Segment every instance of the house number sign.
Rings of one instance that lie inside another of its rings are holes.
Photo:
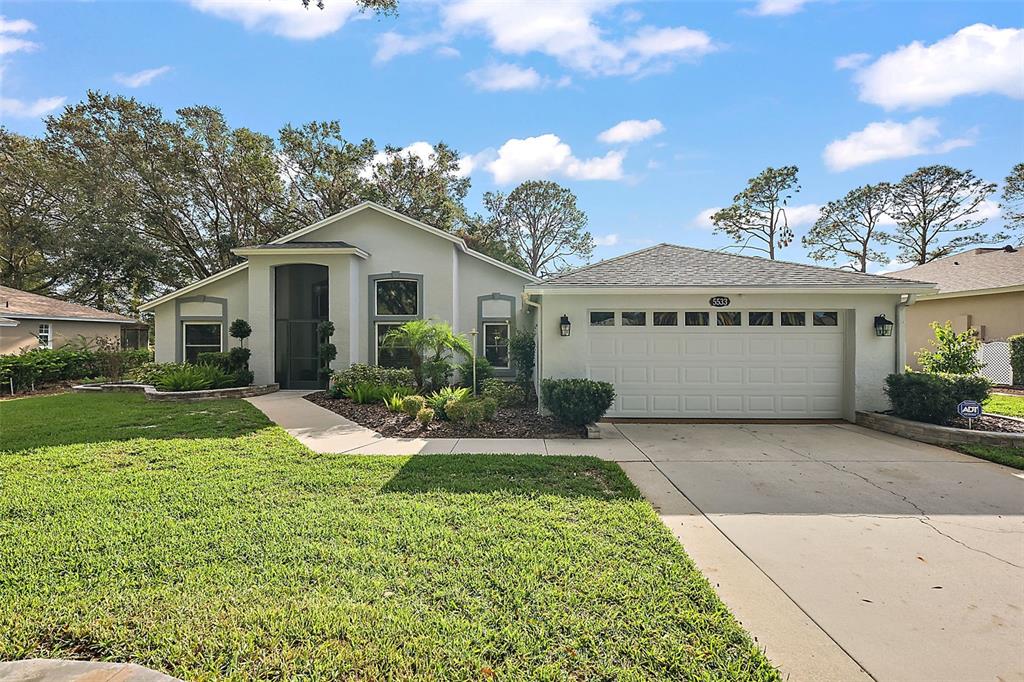
[[[730,299],[725,296],[714,296],[709,299],[709,304],[714,307],[727,307],[730,303]]]

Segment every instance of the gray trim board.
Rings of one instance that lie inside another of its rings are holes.
[[[425,302],[424,275],[420,274],[393,271],[389,273],[372,274],[368,276],[368,364],[377,365],[376,324],[381,323],[402,323],[423,318]],[[381,316],[376,314],[376,282],[393,279],[410,280],[416,281],[418,289],[416,314],[411,316],[403,315],[397,315]]]
[[[226,298],[201,295],[175,299],[175,335],[176,343],[175,358],[178,363],[183,363],[184,353],[183,322],[221,322],[221,351],[228,349],[228,302]],[[201,315],[182,316],[181,311],[181,304],[192,302],[220,304],[222,312],[220,316]]]
[[[507,323],[509,328],[509,339],[516,332],[516,297],[496,292],[477,297],[477,328],[479,332],[477,336],[477,353],[480,358],[485,356],[485,344],[484,323]],[[509,301],[509,317],[485,317],[483,313],[484,302],[493,300]],[[494,374],[498,377],[514,377],[516,373],[511,366],[507,368],[494,368]]]

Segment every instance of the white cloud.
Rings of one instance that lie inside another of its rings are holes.
[[[130,74],[115,74],[114,81],[131,88],[136,88],[148,85],[156,78],[171,71],[171,67],[166,65],[157,68],[147,69]]]
[[[710,207],[699,212],[691,221],[691,226],[703,229],[710,230],[714,228],[714,225],[711,220],[711,216],[721,210],[721,207]]]
[[[383,62],[401,54],[410,54],[441,41],[446,42],[461,34],[482,34],[488,38],[493,49],[500,53],[519,56],[535,52],[555,58],[563,66],[593,75],[633,75],[649,70],[664,69],[679,61],[692,60],[719,49],[705,32],[681,26],[673,27],[640,26],[631,34],[612,38],[610,29],[598,25],[597,18],[607,14],[625,0],[584,0],[538,3],[506,2],[496,3],[491,0],[456,0],[442,7],[442,31],[420,36],[401,36],[401,44],[396,37],[379,44],[376,61]]]
[[[499,184],[506,184],[523,180],[562,177],[578,180],[621,180],[624,176],[622,164],[626,153],[612,150],[603,156],[586,159],[580,159],[573,155],[571,147],[553,133],[522,139],[509,139],[497,151],[493,159],[483,166],[492,174],[495,182]]]
[[[67,99],[64,97],[58,97],[40,98],[33,101],[24,101],[12,98],[0,98],[0,116],[6,116],[20,118],[37,118],[49,113],[62,106]]]
[[[613,233],[607,235],[594,237],[594,242],[596,246],[614,246],[619,244],[620,239],[618,234]]]
[[[445,45],[438,47],[435,53],[440,57],[451,58],[457,58],[461,56],[461,52],[457,49],[453,47]]]
[[[801,11],[810,0],[759,0],[751,12],[752,13],[759,16],[777,16],[790,15]]]
[[[853,53],[837,57],[834,61],[834,66],[836,70],[851,70],[858,69],[871,59],[871,55],[867,53]]]
[[[37,43],[21,38],[15,37],[9,34],[22,34],[36,30],[36,26],[30,21],[23,19],[10,20],[0,14],[0,55],[9,54],[21,51],[31,51],[40,47]]]
[[[944,153],[960,147],[974,145],[974,130],[964,137],[940,140],[939,121],[933,118],[918,117],[906,123],[887,121],[871,123],[862,130],[851,133],[845,138],[835,140],[828,144],[823,153],[823,158],[830,171],[841,171],[887,159],[894,159],[933,153]]]
[[[248,30],[265,31],[291,39],[308,40],[319,38],[335,32],[341,28],[352,15],[358,13],[355,3],[342,0],[326,2],[322,11],[312,3],[305,9],[299,0],[293,2],[286,0],[188,0],[192,6],[202,12],[240,23]]]
[[[859,98],[863,101],[879,105],[887,109],[904,108],[910,109],[945,104],[956,97],[966,95],[1000,94],[1017,99],[1024,99],[1024,29],[1002,29],[979,23],[967,27],[930,45],[925,45],[917,41],[886,54],[857,72],[855,80],[860,86]]]
[[[805,205],[789,206],[785,207],[787,222],[790,227],[802,227],[811,225],[817,220],[820,214],[820,207],[816,204],[803,204]]]
[[[868,272],[870,273],[882,275],[907,269],[914,266],[916,263],[911,263],[901,262],[895,259],[893,259],[885,263],[868,262]]]
[[[536,89],[553,85],[564,87],[572,82],[566,77],[556,81],[541,75],[531,67],[523,67],[509,63],[491,65],[466,73],[467,80],[479,90],[484,91],[503,91]]]
[[[599,140],[608,144],[617,144],[635,142],[643,140],[664,132],[665,126],[657,119],[652,118],[644,121],[634,119],[622,121],[597,135]]]
[[[374,63],[379,64],[386,63],[396,57],[417,53],[428,47],[439,45],[446,40],[445,35],[438,33],[434,33],[418,35],[406,35],[391,31],[387,31],[379,35],[376,40],[377,44],[377,49],[373,59]],[[460,52],[451,48],[457,57]],[[443,45],[439,50],[444,49]]]
[[[1001,217],[1001,211],[998,202],[986,199],[979,206],[977,211],[971,218],[982,220],[993,220]]]

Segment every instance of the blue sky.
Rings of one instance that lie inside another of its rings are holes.
[[[726,245],[698,216],[724,204],[766,165],[799,165],[802,190],[792,201],[798,236],[814,220],[817,206],[863,183],[897,179],[922,164],[947,163],[998,183],[1024,154],[1024,4],[1009,2],[843,2],[780,0],[757,2],[497,2],[493,0],[402,1],[399,17],[370,18],[352,10],[348,0],[327,0],[327,10],[303,10],[298,0],[192,0],[180,2],[5,2],[0,23],[0,123],[20,133],[40,134],[43,116],[83,97],[88,88],[133,95],[166,111],[197,103],[220,107],[231,123],[272,134],[284,123],[338,118],[350,140],[366,137],[421,153],[440,140],[461,151],[472,179],[471,208],[478,208],[483,191],[512,188],[520,178],[549,177],[576,191],[604,258],[662,241],[712,248]],[[782,251],[782,259],[806,260],[798,243]],[[998,210],[985,207],[998,226]]]

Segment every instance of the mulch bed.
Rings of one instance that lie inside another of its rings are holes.
[[[991,414],[984,414],[979,418],[973,420],[973,429],[979,431],[1009,433],[1024,433],[1024,420],[1011,419]],[[949,425],[956,428],[969,429],[968,420],[957,417]]]
[[[992,388],[992,393],[1004,394],[1018,396],[1024,396],[1024,386],[996,386]]]
[[[584,436],[584,430],[565,425],[552,417],[538,415],[536,405],[520,407],[499,408],[493,420],[485,421],[475,426],[461,426],[451,422],[436,420],[424,428],[413,418],[403,413],[393,413],[382,404],[357,404],[346,398],[331,398],[322,391],[304,396],[307,400],[345,417],[386,437],[423,438],[575,438]]]

